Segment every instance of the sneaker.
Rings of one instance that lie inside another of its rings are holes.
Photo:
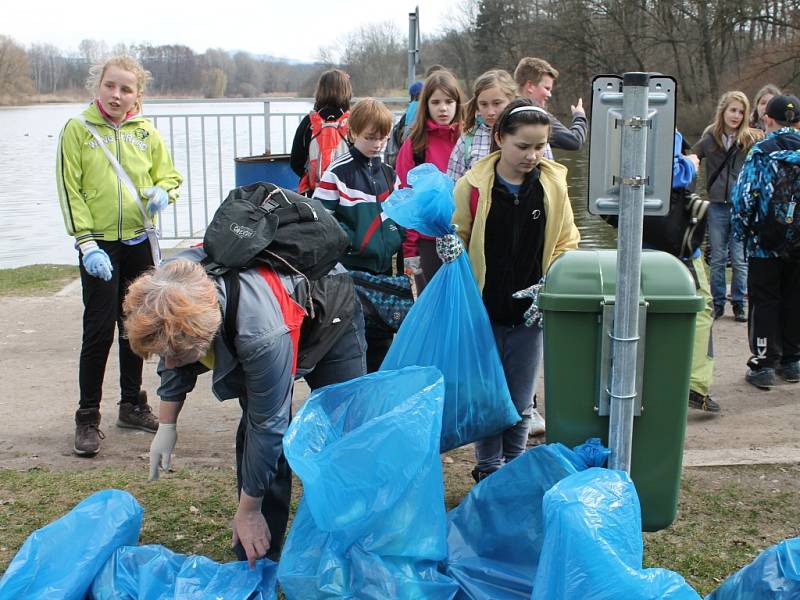
[[[156,432],[158,428],[158,419],[152,412],[151,408],[147,403],[147,399],[146,392],[140,390],[137,402],[120,402],[118,418],[116,425],[119,427],[137,429],[152,433]]]
[[[532,412],[531,417],[529,431],[529,435],[534,436],[539,436],[544,435],[546,431],[545,424],[545,420],[538,411],[535,407]]]
[[[776,383],[776,376],[775,369],[766,367],[764,367],[756,370],[750,369],[749,368],[745,376],[746,381],[757,388],[764,390],[769,390],[775,387]]]
[[[708,395],[704,395],[692,390],[689,393],[688,406],[691,408],[713,413],[717,413],[721,410],[719,405]]]
[[[716,320],[720,318],[724,315],[724,304],[715,304],[713,308],[713,319]]]
[[[745,310],[744,303],[740,302],[736,302],[732,304],[733,308],[734,318],[736,322],[747,322],[748,318]]]
[[[782,377],[786,382],[793,383],[800,382],[800,361],[796,361],[780,366],[775,372]]]
[[[78,456],[93,457],[99,452],[100,446],[100,441],[105,437],[103,433],[99,428],[100,418],[100,413],[98,409],[77,409],[75,417],[76,427],[73,452]]]

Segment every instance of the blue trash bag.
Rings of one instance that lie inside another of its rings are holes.
[[[287,599],[344,598],[375,599],[396,598],[427,598],[436,600],[452,598],[458,588],[454,582],[437,571],[437,563],[447,557],[443,479],[438,449],[444,391],[441,373],[430,367],[411,367],[397,371],[378,372],[339,384],[328,386],[312,394],[293,419],[282,442],[287,461],[303,483],[304,494],[290,529],[278,568],[278,578]]]
[[[632,481],[625,472],[596,468],[591,468],[569,476],[556,484],[544,496],[543,504],[544,522],[544,542],[533,587],[532,600],[617,600],[621,598],[634,598],[638,600],[699,600],[699,596],[679,574],[661,568],[642,569],[643,548],[640,504]]]
[[[530,598],[544,537],[542,507],[543,494],[560,480],[596,464],[599,456],[605,459],[595,443],[591,440],[573,450],[557,443],[537,446],[529,450],[474,486],[458,507],[448,512],[448,557],[444,564],[445,573],[457,581],[461,588],[457,598],[475,600],[526,600]]]
[[[787,600],[800,598],[800,536],[782,542],[763,551],[754,561],[726,579],[718,589],[706,596],[706,600]]]
[[[201,600],[209,598],[224,598],[228,600],[276,600],[277,563],[266,559],[258,560],[254,569],[250,569],[246,560],[222,564],[201,556],[177,554],[160,545],[120,547],[108,561],[92,583],[90,598],[94,600],[170,600],[174,598],[189,600]]]
[[[0,599],[35,598],[84,600],[93,579],[118,547],[137,544],[141,527],[143,510],[132,495],[121,490],[110,489],[97,492],[84,499],[64,516],[31,534],[14,557],[0,582]]]
[[[398,332],[381,366],[381,370],[393,370],[412,365],[437,367],[444,376],[445,396],[440,445],[443,452],[501,432],[519,422],[520,416],[512,402],[488,317],[466,254],[462,252],[457,259],[442,266],[413,305]],[[426,235],[439,236],[454,232],[451,223],[454,207],[451,180],[432,165],[424,164],[410,170],[407,181],[414,187],[394,191],[383,205],[384,213],[402,226],[415,229]]]

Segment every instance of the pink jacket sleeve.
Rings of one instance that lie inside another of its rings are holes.
[[[415,166],[413,158],[413,154],[410,139],[406,139],[399,150],[396,162],[396,172],[401,181],[401,187],[403,188],[408,187],[407,180],[406,178],[409,171]]]

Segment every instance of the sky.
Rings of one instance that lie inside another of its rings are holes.
[[[173,0],[143,0],[114,4],[77,2],[73,0],[5,0],[0,15],[0,33],[27,47],[35,43],[52,44],[64,51],[76,51],[82,39],[104,40],[110,48],[119,43],[184,44],[201,54],[208,48],[220,48],[306,61],[318,59],[320,47],[334,45],[344,34],[366,24],[392,20],[405,38],[408,31],[408,14],[419,5],[422,36],[436,34],[453,10],[454,0],[262,0],[258,2],[243,0],[224,0],[212,11],[210,3],[203,1],[190,3]],[[124,10],[129,16],[120,18]],[[109,7],[103,16],[103,6]]]

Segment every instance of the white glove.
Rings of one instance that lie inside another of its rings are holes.
[[[159,476],[159,464],[164,471],[168,471],[170,467],[172,453],[176,444],[177,438],[176,423],[159,423],[158,429],[152,441],[150,448],[150,472],[149,481],[157,480]]]

